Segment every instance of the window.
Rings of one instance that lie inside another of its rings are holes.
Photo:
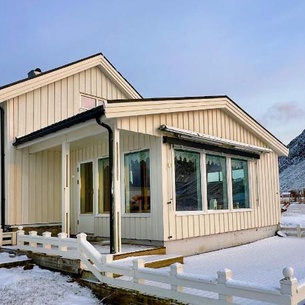
[[[208,209],[228,209],[227,186],[227,178],[226,161],[225,157],[210,155],[206,155],[206,173],[207,189],[207,193]]]
[[[85,95],[81,95],[81,106],[80,110],[86,110],[91,109],[99,105],[102,105],[102,100],[95,97]]]
[[[238,159],[233,159],[231,160],[232,182],[232,187],[233,207],[234,209],[243,208],[248,208],[250,207],[249,200],[249,191],[248,170],[248,166],[247,161]]]
[[[88,163],[84,163],[80,164],[80,210],[81,214],[89,214],[93,213],[93,166],[92,162],[86,162]]]
[[[210,153],[206,154],[202,151],[185,150],[177,147],[174,150],[175,200],[177,212],[193,211],[232,210],[244,208],[250,208],[248,160],[236,158],[230,156],[220,155]]]
[[[149,150],[144,150],[142,151],[126,154],[124,158],[125,178],[125,209],[126,213],[150,213],[150,163]]]
[[[200,165],[200,154],[195,152],[190,152],[179,150],[175,150],[175,178],[176,200],[176,211],[194,211],[202,209],[201,192]]]
[[[108,213],[110,210],[110,198],[109,189],[110,185],[109,168],[109,161],[108,157],[103,159],[99,159],[98,162],[98,213],[102,214],[103,213]]]

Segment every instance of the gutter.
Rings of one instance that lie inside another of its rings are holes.
[[[102,122],[101,121],[100,117],[97,117],[96,120],[97,123],[108,130],[108,136],[109,156],[109,177],[110,183],[108,191],[109,192],[110,204],[110,254],[115,254],[116,252],[114,244],[115,238],[115,223],[114,219],[115,213],[115,209],[113,197],[113,160],[114,156],[113,149],[113,132],[110,126]]]
[[[1,223],[2,229],[6,230],[5,219],[5,151],[4,132],[4,110],[1,106],[0,109],[0,121],[1,119],[0,126],[0,138],[1,136],[0,145],[0,158],[1,160],[0,165],[1,171],[0,175],[1,183],[0,181],[1,197]]]

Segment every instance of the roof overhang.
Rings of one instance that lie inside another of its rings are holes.
[[[51,70],[46,71],[32,78],[28,78],[0,87],[0,103],[13,98],[47,85],[94,67],[97,67],[116,83],[119,88],[125,93],[127,98],[136,98],[141,99],[142,97],[130,83],[116,69],[102,53],[98,53],[89,57],[67,64]]]
[[[180,139],[192,142],[201,143],[210,145],[224,148],[231,151],[235,150],[243,152],[247,152],[250,153],[249,156],[259,155],[263,153],[269,153],[273,151],[269,148],[257,146],[235,141],[214,136],[204,134],[174,127],[166,125],[161,125],[159,129],[164,132],[169,133],[175,137]]]
[[[16,137],[16,141],[12,144],[19,149],[24,148],[30,148],[30,152],[32,153],[44,150],[61,145],[62,142],[69,142],[78,141],[85,138],[94,136],[102,132],[101,127],[96,123],[95,119],[99,118],[104,115],[104,111],[103,106],[99,106],[71,117],[38,130],[26,135],[20,137]]]

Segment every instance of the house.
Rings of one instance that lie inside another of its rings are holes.
[[[166,246],[168,253],[192,254],[242,244],[273,235],[280,219],[278,157],[289,154],[287,147],[283,144],[227,96],[180,97],[174,98],[143,98],[135,89],[111,64],[101,53],[46,72],[36,69],[31,71],[26,79],[0,87],[1,145],[1,225],[7,229],[22,225],[29,228],[60,226],[62,231],[72,235],[82,232],[95,236],[110,238],[111,253],[120,251],[121,240],[145,244]]]

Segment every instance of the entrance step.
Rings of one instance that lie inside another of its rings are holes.
[[[113,255],[113,261],[118,260],[130,257],[137,257],[147,255],[165,255],[166,253],[166,248],[164,247],[158,247],[156,248],[150,248],[142,250],[137,250],[135,251],[122,253],[116,254]]]

